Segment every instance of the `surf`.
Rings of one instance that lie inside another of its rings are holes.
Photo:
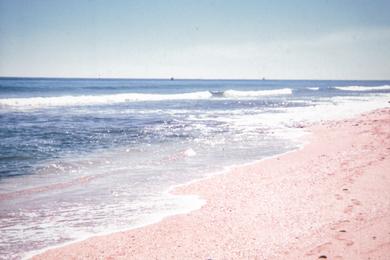
[[[334,87],[334,88],[339,90],[348,91],[377,91],[386,90],[390,90],[390,85],[384,85],[382,86],[371,86],[373,87],[365,86],[352,86]]]
[[[246,98],[261,97],[270,96],[287,95],[291,95],[292,93],[292,89],[288,88],[281,88],[283,89],[266,90],[246,91],[231,90],[227,90],[223,92],[223,97],[228,98]]]
[[[14,98],[8,98],[0,99],[0,107],[30,107],[34,108],[43,107],[71,106],[94,105],[107,105],[111,104],[131,102],[154,101],[184,100],[195,100],[208,99],[212,97],[212,94],[208,91],[198,91],[200,92],[195,92],[172,94],[157,94],[135,93],[114,94],[108,95],[89,95],[73,96],[69,95],[65,96],[45,97]]]

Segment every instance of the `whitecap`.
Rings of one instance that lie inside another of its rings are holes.
[[[247,91],[227,90],[223,92],[223,96],[227,98],[238,98],[257,97],[268,96],[287,95],[291,95],[292,93],[292,89],[288,88],[283,88],[281,89],[267,90]]]
[[[365,86],[352,86],[334,87],[334,88],[339,90],[348,91],[369,91],[386,90],[390,90],[390,85],[384,85],[382,86],[371,86],[373,87]]]
[[[129,93],[105,95],[92,95],[70,96],[39,97],[19,98],[6,98],[0,99],[0,107],[32,107],[30,108],[39,107],[73,106],[94,105],[103,105],[128,102],[151,101],[184,100],[188,100],[207,99],[212,97],[212,94],[208,91],[198,91],[200,92],[195,92],[171,94],[157,94],[135,93]]]
[[[183,153],[185,156],[190,157],[197,155],[196,154],[196,152],[191,148],[188,149],[183,152]]]

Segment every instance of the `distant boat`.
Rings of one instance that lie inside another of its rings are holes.
[[[265,76],[264,78],[263,76],[262,80],[266,80]]]
[[[169,79],[172,81],[175,79],[172,77]]]

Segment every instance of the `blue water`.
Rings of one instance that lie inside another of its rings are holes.
[[[294,149],[302,145],[305,133],[300,124],[351,116],[387,105],[390,98],[390,81],[331,81],[229,80],[172,80],[86,79],[52,79],[0,78],[0,228],[1,232],[0,247],[1,257],[5,259],[19,258],[26,253],[95,234],[129,228],[147,223],[169,214],[198,207],[202,201],[195,198],[176,197],[167,193],[170,187],[220,172],[232,165],[238,165]]]

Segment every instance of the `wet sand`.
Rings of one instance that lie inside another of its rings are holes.
[[[48,250],[34,259],[245,259],[390,259],[390,109],[381,109],[350,120],[326,122],[308,128],[312,133],[308,138],[308,143],[303,149],[259,162],[248,166],[238,167],[228,173],[176,188],[174,192],[180,194],[197,194],[208,202],[200,209],[186,214],[169,217],[158,223],[127,231],[103,236],[95,237],[59,248]]]

